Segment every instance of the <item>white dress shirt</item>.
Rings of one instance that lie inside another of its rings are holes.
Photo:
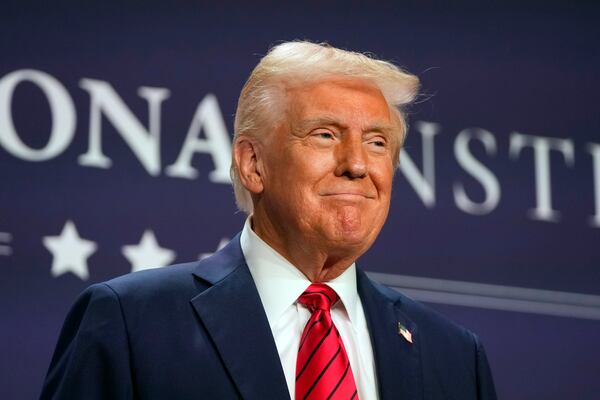
[[[274,338],[285,376],[291,399],[295,400],[295,369],[300,338],[306,324],[310,317],[310,311],[297,302],[298,298],[311,283],[307,277],[254,233],[247,218],[240,238],[241,248],[262,302]],[[337,328],[344,343],[357,386],[358,394],[361,400],[378,400],[373,352],[363,308],[357,292],[356,279],[356,268],[354,262],[342,275],[326,283],[337,292],[341,300],[331,308],[332,319]]]

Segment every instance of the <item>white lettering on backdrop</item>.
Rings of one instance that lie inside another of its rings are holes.
[[[23,69],[9,73],[0,79],[0,146],[14,157],[31,162],[48,161],[58,156],[71,144],[75,133],[77,117],[73,101],[67,90],[57,79],[40,70]],[[108,82],[83,77],[78,85],[90,95],[90,110],[87,152],[79,156],[78,163],[85,167],[110,168],[112,161],[102,148],[102,116],[106,117],[150,176],[159,176],[162,170],[161,151],[161,105],[171,95],[167,88],[140,87],[137,94],[148,103],[149,114],[147,128],[136,116]],[[231,140],[215,94],[207,94],[199,103],[178,156],[174,163],[165,168],[166,176],[197,180],[200,172],[191,165],[195,153],[204,153],[212,158],[214,169],[206,174],[213,183],[230,183],[229,172],[231,149]],[[473,127],[461,131],[454,140],[454,156],[459,166],[482,186],[484,193],[483,201],[474,202],[461,182],[455,181],[452,187],[455,205],[463,212],[474,215],[485,215],[496,209],[501,199],[501,185],[493,172],[474,156],[470,149],[471,143],[482,143],[487,157],[496,157],[498,151],[495,136],[485,129]],[[535,136],[512,132],[509,139],[508,158],[515,163],[524,148],[533,148],[535,198],[535,207],[527,213],[532,220],[558,223],[561,215],[552,205],[550,152],[559,152],[568,168],[575,164],[575,147],[572,139]],[[19,84],[28,81],[40,89],[48,101],[51,115],[51,127],[48,142],[41,148],[30,148],[19,136],[12,117],[13,95]],[[400,171],[427,209],[436,205],[435,154],[434,139],[442,130],[441,124],[419,120],[414,125],[422,141],[422,166],[421,171],[405,150],[401,151]],[[600,143],[587,143],[586,150],[592,156],[594,213],[589,219],[591,227],[600,227]]]
[[[59,155],[70,145],[75,133],[76,117],[74,104],[68,92],[60,82],[45,72],[35,70],[25,69],[9,73],[0,80],[0,144],[11,154],[23,160],[36,162],[49,160]],[[52,122],[49,139],[46,145],[40,149],[33,149],[22,142],[16,131],[12,117],[12,97],[15,89],[21,82],[31,82],[41,89],[49,103],[52,117]]]
[[[480,183],[484,189],[485,193],[485,200],[478,203],[471,200],[467,194],[462,183],[454,182],[453,191],[455,203],[458,208],[467,213],[475,215],[482,215],[487,214],[494,210],[500,201],[501,193],[500,186],[498,180],[494,174],[471,154],[469,148],[469,143],[475,138],[483,144],[487,154],[490,156],[495,156],[497,151],[495,137],[488,131],[477,128],[472,128],[461,131],[457,136],[454,143],[454,152],[457,160],[461,167]]]
[[[551,184],[550,173],[550,150],[561,151],[567,165],[574,166],[574,149],[573,142],[568,139],[564,139],[525,135],[515,132],[510,135],[509,154],[512,159],[518,159],[521,149],[530,145],[534,151],[535,182],[537,203],[536,208],[530,210],[529,215],[534,219],[557,222],[560,217],[560,213],[552,208]]]
[[[83,78],[80,82],[80,87],[88,92],[90,97],[89,137],[87,153],[80,156],[78,160],[81,165],[102,168],[109,168],[112,164],[112,160],[102,153],[102,134],[101,123],[103,114],[110,121],[128,145],[149,174],[153,176],[159,175],[161,167],[160,152],[160,119],[161,103],[170,96],[169,90],[161,88],[141,87],[138,91],[139,96],[147,100],[149,107],[149,129],[145,128],[108,82]]]

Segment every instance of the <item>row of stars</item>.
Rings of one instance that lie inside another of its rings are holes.
[[[84,280],[90,279],[87,259],[98,250],[97,242],[81,238],[73,221],[67,220],[60,234],[56,236],[49,236],[43,237],[43,243],[53,256],[51,275],[57,277],[69,272]],[[175,251],[160,246],[152,229],[146,229],[143,234],[139,243],[134,245],[124,245],[121,249],[122,255],[128,260],[132,267],[132,272],[148,269],[163,267],[172,263],[176,257]],[[220,242],[217,250],[221,248],[227,243],[229,239],[223,238]],[[213,253],[201,253],[198,258],[202,259],[211,255]]]

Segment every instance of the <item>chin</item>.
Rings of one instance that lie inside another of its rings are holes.
[[[321,233],[322,237],[336,247],[341,248],[366,251],[370,246],[376,237],[383,224],[378,223],[380,216],[370,212],[366,212],[359,207],[351,205],[346,205],[341,207],[337,207],[331,212],[322,212],[321,224]]]
[[[340,248],[358,250],[365,249],[362,251],[366,251],[373,241],[372,235],[369,235],[370,231],[361,226],[361,229],[355,229],[351,230],[345,229],[337,229],[330,237],[330,241],[336,244]]]

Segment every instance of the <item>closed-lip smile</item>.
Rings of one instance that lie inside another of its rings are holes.
[[[339,191],[341,192],[326,192],[320,195],[327,197],[336,197],[347,198],[349,199],[357,197],[370,199],[374,199],[376,197],[373,195],[367,194],[359,192],[343,191]]]

